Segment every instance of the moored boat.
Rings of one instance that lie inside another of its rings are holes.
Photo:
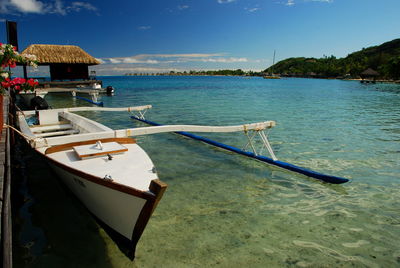
[[[155,167],[150,158],[131,136],[135,136],[178,131],[217,132],[260,131],[274,126],[276,122],[270,121],[234,126],[211,126],[171,125],[135,128],[114,130],[94,121],[74,113],[76,111],[137,111],[143,119],[144,110],[151,108],[151,105],[123,108],[81,107],[58,109],[18,112],[18,122],[20,133],[34,149],[44,157],[57,174],[64,184],[68,187],[96,218],[114,231],[129,244],[129,255],[133,260],[136,246],[153,212],[168,186],[158,179]]]
[[[280,79],[280,75],[274,74],[272,71],[273,67],[275,63],[275,60],[276,50],[274,50],[273,61],[272,66],[270,68],[270,72],[272,73],[264,75],[263,78],[266,79]]]
[[[153,212],[167,187],[165,183],[159,180],[153,163],[144,150],[136,143],[135,139],[126,137],[120,138],[110,137],[106,135],[102,138],[78,138],[83,134],[110,132],[112,129],[82,116],[73,113],[66,109],[54,109],[35,112],[30,110],[18,113],[18,121],[20,129],[26,139],[48,162],[62,181],[78,198],[96,218],[121,236],[129,244],[130,256],[134,257],[135,248]],[[61,141],[67,136],[76,137],[76,141],[66,142]],[[144,107],[137,107],[125,110],[140,110]],[[36,120],[36,124],[29,124]]]

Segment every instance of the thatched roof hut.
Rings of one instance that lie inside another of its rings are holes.
[[[36,56],[38,61],[40,65],[57,64],[79,64],[96,65],[101,63],[78,46],[68,45],[55,45],[37,44],[33,44],[26,48],[21,54],[32,54]]]
[[[71,80],[82,79],[86,80],[89,79],[88,66],[100,64],[100,62],[82,49],[80,47],[71,45],[56,45],[34,44],[26,48],[21,54],[31,54],[36,55],[39,65],[50,65],[50,70],[51,80]]]
[[[380,75],[379,73],[371,68],[369,68],[367,69],[360,74],[361,77],[375,77]]]

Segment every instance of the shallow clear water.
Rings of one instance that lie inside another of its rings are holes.
[[[306,79],[291,79],[269,80],[259,78],[225,77],[103,77],[104,86],[111,85],[117,89],[116,97],[101,97],[106,107],[113,107],[152,104],[154,108],[146,114],[146,119],[165,124],[183,123],[192,124],[223,125],[275,120],[278,125],[268,134],[279,159],[329,174],[350,178],[352,182],[341,185],[331,185],[285,171],[172,134],[162,134],[138,138],[139,143],[149,154],[156,166],[161,180],[169,186],[138,244],[134,263],[128,260],[80,204],[60,187],[50,170],[45,175],[28,172],[30,204],[22,208],[30,212],[18,218],[20,232],[16,242],[22,249],[17,250],[18,265],[32,267],[200,267],[209,266],[232,267],[284,267],[288,266],[309,267],[396,267],[400,266],[400,120],[400,85],[386,84],[365,85],[352,81]],[[116,113],[86,112],[85,115],[113,128],[122,128],[140,125],[131,121],[128,114]],[[242,147],[247,141],[242,133],[202,135],[235,146]],[[82,100],[73,100],[67,93],[45,97],[53,107],[86,105]],[[30,166],[43,164],[33,156],[26,156]]]

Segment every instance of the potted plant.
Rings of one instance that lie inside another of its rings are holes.
[[[1,126],[0,131],[2,130],[3,122],[3,94],[9,93],[10,91],[14,91],[15,93],[28,92],[33,92],[39,83],[35,80],[31,79],[18,78],[11,79],[11,72],[5,68],[14,68],[19,64],[25,64],[30,66],[37,67],[36,56],[32,55],[25,54],[23,55],[19,54],[15,47],[9,44],[4,44],[0,43],[0,91],[1,89],[0,98],[0,122]]]

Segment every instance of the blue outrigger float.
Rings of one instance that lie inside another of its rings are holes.
[[[76,99],[79,99],[95,105],[101,107],[105,106],[104,105],[104,103],[103,102],[99,102],[91,100],[90,99],[79,96],[75,96]]]
[[[266,142],[268,151],[271,153],[272,158],[267,157],[262,155],[258,155],[253,148],[253,152],[242,150],[238,148],[228,145],[197,135],[188,132],[182,131],[174,132],[174,133],[196,140],[212,145],[216,147],[220,148],[264,162],[284,169],[304,175],[313,178],[326,182],[334,184],[340,184],[345,183],[349,181],[349,179],[325,174],[311,170],[288,163],[281,161],[277,160],[268,142],[265,135],[264,135]],[[163,126],[163,125],[147,120],[142,116],[131,116],[131,118],[136,120],[147,124],[153,126]]]

